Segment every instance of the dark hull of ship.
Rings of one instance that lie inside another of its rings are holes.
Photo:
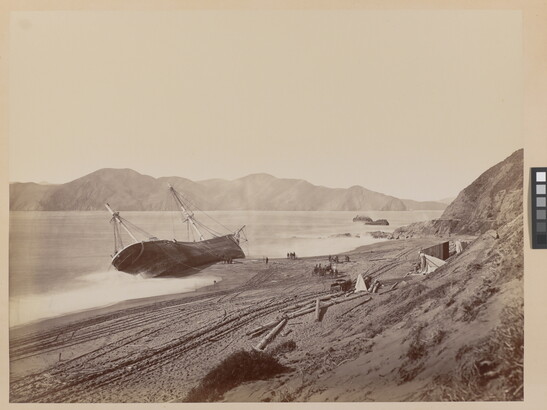
[[[224,236],[197,242],[181,242],[166,240],[153,240],[133,244],[123,249],[113,258],[112,263],[117,270],[132,274],[142,274],[146,276],[177,276],[191,274],[199,271],[200,267],[228,259],[246,258],[244,253],[233,235]]]

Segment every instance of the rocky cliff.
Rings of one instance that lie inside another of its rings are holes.
[[[443,213],[440,219],[423,223],[416,223],[396,230],[394,236],[401,235],[405,236],[424,235],[445,235],[449,233],[473,235],[483,233],[490,229],[497,229],[523,215],[523,149],[516,151],[506,159],[490,168],[482,174],[472,183],[462,191]]]

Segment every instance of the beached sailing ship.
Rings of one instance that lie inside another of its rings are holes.
[[[240,245],[240,236],[243,231],[244,226],[234,233],[221,235],[206,226],[195,218],[183,196],[169,185],[169,190],[183,217],[183,223],[187,223],[188,231],[192,230],[198,239],[186,242],[162,239],[152,236],[120,216],[119,212],[113,211],[109,204],[104,204],[112,215],[111,222],[114,228],[115,249],[112,258],[112,264],[117,270],[132,274],[142,274],[146,276],[176,276],[185,275],[197,272],[201,267],[222,261],[228,261],[246,257]],[[124,246],[122,240],[120,227],[130,236],[134,243]],[[147,239],[139,241],[133,231],[137,231]],[[207,231],[212,238],[206,240],[201,230]]]

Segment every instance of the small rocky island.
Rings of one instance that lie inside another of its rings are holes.
[[[386,219],[382,219],[374,220],[371,217],[358,215],[357,216],[353,218],[353,222],[364,222],[364,224],[369,225],[389,225],[389,223]]]

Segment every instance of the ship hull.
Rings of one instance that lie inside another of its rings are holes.
[[[132,274],[141,274],[152,277],[161,276],[175,276],[192,274],[198,271],[200,267],[228,259],[246,258],[244,253],[233,235],[224,236],[197,242],[181,242],[166,240],[153,240],[136,243],[126,247],[114,256],[112,263],[117,270]]]

